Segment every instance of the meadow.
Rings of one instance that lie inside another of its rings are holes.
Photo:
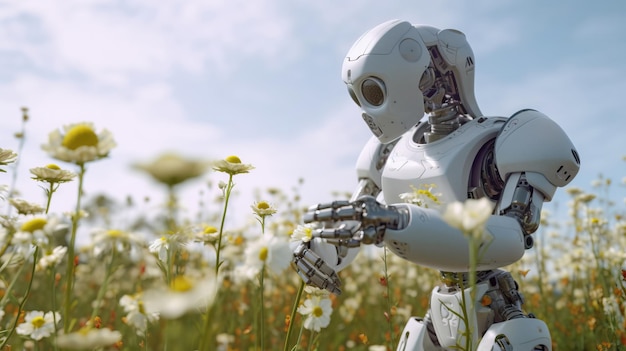
[[[153,213],[141,215],[141,201],[130,199],[122,204],[104,195],[84,199],[82,189],[89,180],[89,163],[105,162],[116,145],[112,133],[86,122],[64,126],[52,132],[42,149],[59,162],[32,168],[29,174],[16,174],[13,166],[20,158],[20,149],[0,148],[0,184],[7,184],[12,177],[30,178],[44,189],[48,199],[43,204],[23,199],[8,184],[2,187],[0,207],[0,350],[393,350],[408,317],[426,313],[431,289],[441,281],[438,272],[406,262],[382,248],[371,247],[340,273],[343,293],[339,296],[306,286],[290,266],[293,240],[310,237],[312,227],[302,224],[303,211],[309,204],[300,204],[297,189],[259,189],[256,201],[236,211],[249,213],[249,219],[235,224],[228,220],[238,178],[254,172],[255,167],[233,155],[209,163],[190,159],[168,153],[137,167],[162,185],[169,201]],[[567,220],[552,220],[550,213],[543,213],[542,224],[535,236],[536,244],[521,261],[505,268],[512,273],[525,297],[524,309],[546,322],[551,331],[554,350],[626,350],[626,208],[622,198],[617,204],[608,199],[612,188],[623,185],[603,177],[591,186],[591,191],[574,188],[560,189],[570,195]],[[187,214],[180,205],[177,190],[188,180],[200,178],[213,185],[204,194],[219,211]],[[77,195],[75,210],[70,213],[49,213],[58,187],[75,187]],[[134,221],[118,221],[116,213],[139,213]],[[90,233],[86,240],[77,241],[77,233]]]

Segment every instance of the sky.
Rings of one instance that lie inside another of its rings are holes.
[[[626,90],[626,3],[619,1],[433,1],[378,1],[222,0],[200,1],[111,0],[13,1],[0,0],[0,148],[19,150],[14,134],[22,129],[21,107],[28,107],[29,114],[16,185],[24,199],[41,203],[42,191],[30,178],[27,170],[54,162],[73,171],[72,165],[53,160],[40,149],[50,132],[72,122],[92,122],[97,130],[110,129],[118,145],[106,159],[89,164],[84,187],[87,195],[103,193],[115,198],[162,198],[164,190],[145,175],[131,168],[133,163],[150,161],[164,152],[176,152],[191,158],[217,160],[233,154],[256,168],[249,174],[239,175],[235,180],[240,204],[253,204],[255,190],[276,187],[289,191],[297,186],[304,206],[333,200],[333,192],[350,192],[356,188],[355,161],[371,134],[341,80],[341,64],[352,43],[367,30],[389,19],[403,19],[413,23],[462,30],[473,49],[476,63],[475,88],[478,104],[485,116],[509,116],[521,109],[533,107],[558,122],[579,150],[582,171],[570,185],[588,190],[600,176],[613,180],[611,199],[623,207],[626,174],[623,95]],[[180,189],[184,201],[192,208],[207,180],[226,180],[226,176],[210,173]],[[55,194],[54,211],[71,210],[75,204],[76,185],[68,185]],[[564,209],[569,198],[561,188],[550,206]],[[0,174],[0,184],[11,184],[11,172]]]

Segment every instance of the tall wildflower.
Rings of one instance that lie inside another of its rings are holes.
[[[111,133],[105,129],[98,133],[94,129],[94,124],[87,122],[66,125],[49,133],[48,142],[40,146],[52,157],[59,160],[75,164],[79,167],[78,178],[78,192],[75,210],[72,216],[72,227],[67,257],[64,321],[64,331],[68,333],[73,320],[69,317],[72,304],[74,277],[74,255],[76,236],[80,216],[84,177],[87,163],[107,157],[116,144]]]
[[[492,238],[490,234],[485,230],[485,225],[487,221],[493,213],[493,205],[489,199],[484,197],[479,199],[467,199],[464,203],[456,202],[449,204],[444,211],[443,218],[449,225],[460,230],[468,240],[469,246],[469,264],[470,304],[468,310],[464,292],[461,294],[462,298],[463,314],[462,319],[466,326],[467,336],[465,339],[465,350],[473,349],[474,345],[479,340],[472,340],[471,336],[474,331],[470,330],[469,321],[475,310],[477,274],[477,267],[479,255],[479,248],[486,243],[488,244]]]
[[[145,172],[157,182],[166,186],[168,193],[167,210],[168,208],[168,218],[167,222],[168,230],[173,231],[177,230],[176,217],[176,212],[178,208],[178,199],[176,195],[176,190],[180,184],[196,178],[204,174],[209,166],[208,161],[187,158],[172,152],[168,152],[162,154],[154,160],[148,163],[138,163],[133,166],[137,169]]]
[[[219,270],[222,263],[220,260],[220,255],[222,247],[222,241],[224,230],[224,226],[230,198],[232,190],[234,186],[233,178],[235,175],[249,173],[254,167],[249,164],[244,164],[238,156],[232,155],[216,162],[212,168],[216,171],[228,174],[229,176],[228,182],[224,186],[220,186],[224,193],[224,203],[217,241],[215,245],[216,252],[215,273],[216,279],[219,278]],[[201,340],[200,345],[200,351],[208,350],[208,345],[210,333],[210,309],[207,307],[204,326],[204,336]]]

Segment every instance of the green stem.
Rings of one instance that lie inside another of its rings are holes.
[[[18,306],[16,317],[10,329],[9,333],[4,340],[0,346],[0,350],[4,350],[6,344],[14,333],[20,318],[19,317],[29,296],[33,281],[34,281],[35,272],[38,256],[39,251],[39,247],[35,245],[35,251],[33,255],[33,265],[31,271],[31,276],[22,300]],[[54,313],[56,311],[51,311]]]
[[[289,341],[293,328],[297,311],[302,294],[305,285],[304,281],[301,281],[300,284],[293,306],[290,317],[289,324],[285,340],[283,351],[288,351],[289,345]]]
[[[78,225],[80,217],[81,202],[84,176],[86,170],[84,163],[79,163],[80,170],[78,177],[78,192],[75,210],[72,216],[72,226],[70,240],[68,247],[66,273],[66,287],[64,303],[64,332],[69,333],[72,322],[70,317],[71,313],[71,307],[73,295],[74,275],[74,264],[75,244]]]
[[[113,271],[114,263],[117,251],[114,245],[113,249],[109,263],[107,266],[105,275],[104,280],[98,292],[95,302],[95,306],[92,312],[90,320],[93,321],[98,314],[100,307],[102,301],[107,288],[109,280]]]
[[[383,249],[384,273],[386,289],[387,299],[387,304],[388,324],[390,336],[390,349],[393,349],[395,342],[392,319],[392,314],[391,289],[389,279],[388,269],[387,254],[387,249],[385,246]]]
[[[216,267],[215,272],[217,277],[221,263],[220,261],[221,243],[222,243],[223,231],[229,200],[233,186],[233,174],[229,175],[229,180],[227,185],[225,189],[225,196],[224,209],[222,214],[219,232],[216,250]]]
[[[221,267],[220,257],[225,220],[228,207],[229,200],[233,186],[233,176],[234,175],[230,174],[228,183],[225,189],[224,196],[225,198],[224,207],[221,219],[218,238],[216,245],[216,256],[215,279],[219,282],[218,276],[220,265]],[[209,305],[206,309],[205,315],[204,328],[204,333],[201,337],[200,345],[199,350],[202,351],[208,350],[210,330],[211,324],[210,325],[211,317],[211,306]],[[219,285],[217,285],[215,289],[219,289]]]
[[[260,310],[259,333],[259,338],[260,342],[261,350],[265,350],[265,330],[264,326],[265,324],[265,318],[264,314],[265,310],[264,305],[264,284],[265,268],[265,264],[264,264],[260,273]]]

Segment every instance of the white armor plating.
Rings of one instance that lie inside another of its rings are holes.
[[[357,161],[358,187],[351,200],[319,205],[305,214],[305,222],[338,223],[335,227],[319,229],[310,243],[302,243],[294,250],[294,266],[306,282],[336,293],[341,293],[337,272],[352,262],[362,244],[384,245],[395,254],[418,265],[432,268],[461,278],[453,284],[448,280],[432,290],[429,314],[423,318],[411,317],[402,333],[397,350],[450,350],[464,343],[467,330],[471,331],[474,346],[481,350],[551,350],[550,335],[545,323],[522,312],[523,299],[511,275],[498,268],[518,261],[533,243],[531,234],[538,228],[542,203],[551,200],[557,188],[567,185],[577,174],[580,162],[576,149],[561,128],[546,116],[534,110],[522,110],[510,117],[483,117],[474,98],[474,56],[462,32],[449,29],[443,30],[394,20],[382,24],[365,33],[350,50],[343,65],[343,77],[351,96],[363,111],[363,118],[374,135],[366,144]],[[442,218],[441,209],[421,207],[403,202],[400,195],[416,189],[432,187],[443,206],[458,201],[486,197],[494,203],[495,209],[485,226],[490,242],[481,253],[478,263],[479,278],[474,293],[462,284],[470,267],[468,240],[459,230],[448,225]],[[469,317],[467,326],[457,317],[461,311],[461,300],[469,301],[475,295],[475,313]],[[492,302],[484,306],[480,302],[484,295]],[[421,121],[426,112],[429,120]]]

